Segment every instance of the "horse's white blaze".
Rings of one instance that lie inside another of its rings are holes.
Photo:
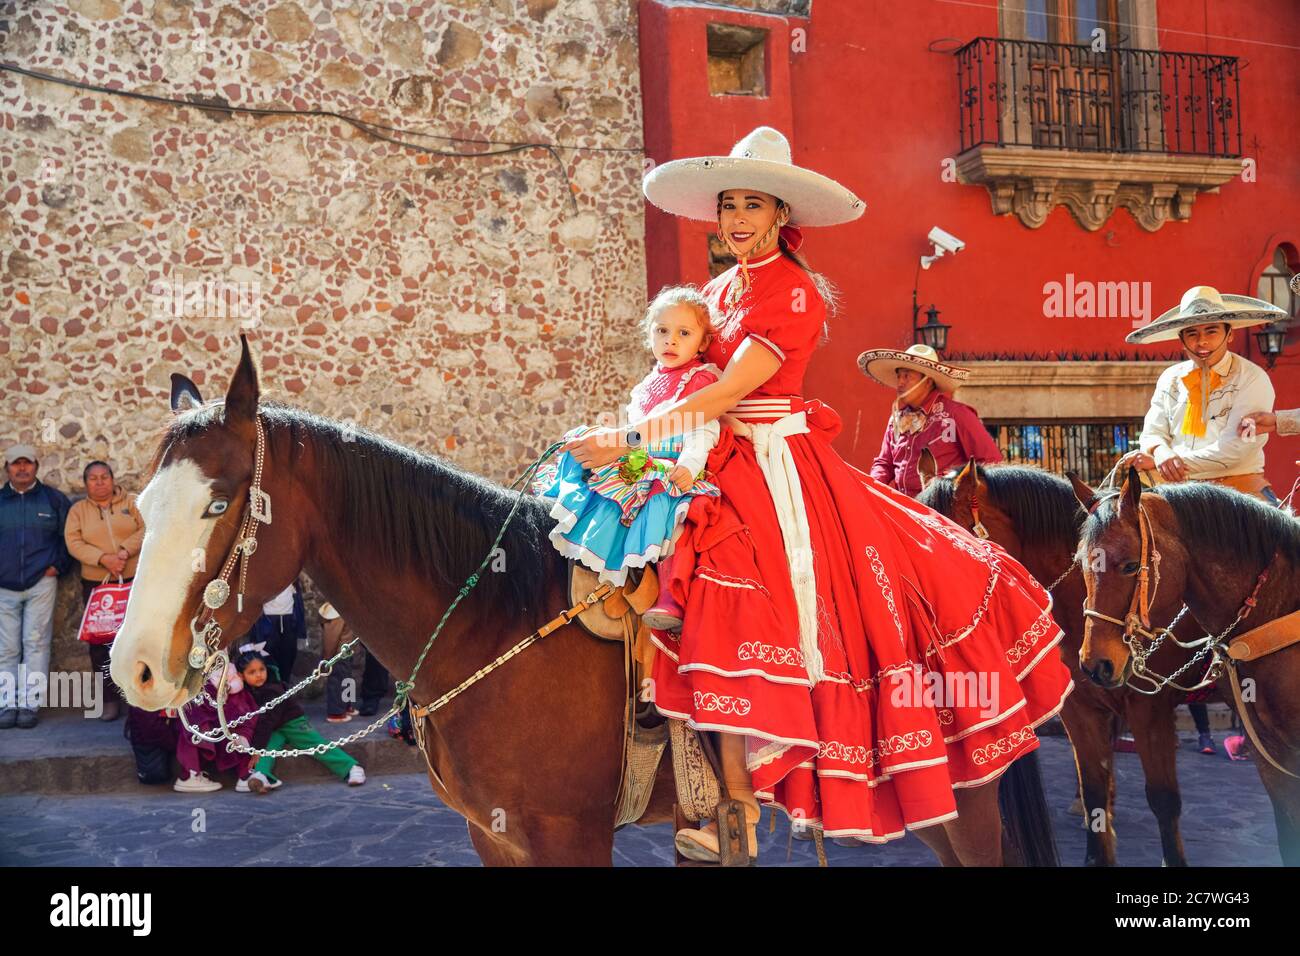
[[[197,573],[195,566],[196,549],[205,548],[216,521],[202,517],[211,499],[211,480],[189,459],[161,468],[140,495],[138,505],[146,530],[125,619],[111,649],[111,675],[132,705],[152,710],[175,705],[182,674],[169,674],[165,664],[175,623],[184,610],[184,600]],[[145,694],[133,686],[138,662],[146,663],[154,675],[153,689]]]

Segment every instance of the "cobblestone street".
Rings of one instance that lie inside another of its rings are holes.
[[[181,795],[167,789],[97,795],[19,795],[0,797],[0,864],[9,865],[109,866],[114,865],[478,865],[462,820],[436,800],[423,773],[374,775],[364,787],[350,788],[335,782],[291,782],[267,797],[233,793],[230,787],[211,795]],[[1184,739],[1178,761],[1183,793],[1183,833],[1189,859],[1195,866],[1280,865],[1271,810],[1253,765],[1196,754]],[[1159,866],[1160,856],[1155,820],[1147,809],[1137,755],[1119,752],[1116,824],[1122,866]],[[1073,796],[1073,757],[1064,737],[1045,737],[1040,753],[1062,863],[1077,866],[1083,859],[1084,835],[1068,809]],[[917,839],[910,837],[886,846],[826,847],[831,866],[931,866],[934,858]],[[671,827],[626,827],[616,838],[614,862],[622,867],[671,864]],[[766,814],[760,829],[761,865],[816,866],[813,844],[794,841],[787,865],[788,829],[780,818],[776,833],[769,834]],[[202,810],[206,832],[192,832],[197,810]]]

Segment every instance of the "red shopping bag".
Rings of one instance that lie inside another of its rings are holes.
[[[102,583],[94,588],[88,599],[78,635],[80,641],[93,644],[102,644],[111,642],[122,625],[126,611],[131,585],[131,581],[123,582],[119,579],[117,583]]]

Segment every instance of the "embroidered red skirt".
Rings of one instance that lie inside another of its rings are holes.
[[[797,608],[780,524],[752,443],[726,428],[708,463],[723,496],[694,501],[666,583],[686,609],[680,636],[655,631],[654,699],[660,711],[704,729],[744,734],[755,790],[761,800],[837,835],[884,843],[916,828],[956,818],[954,788],[980,786],[1039,745],[1033,729],[1059,711],[1073,684],[1056,648],[1062,634],[1051,615],[1051,597],[1026,570],[1003,551],[845,463],[829,444],[841,424],[832,409],[814,402],[806,410],[809,432],[787,438],[800,482],[812,545],[817,601],[817,641],[825,676],[813,684],[801,650]]]

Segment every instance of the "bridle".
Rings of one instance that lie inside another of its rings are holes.
[[[973,522],[971,532],[983,540],[989,540],[990,536],[980,517],[980,509],[977,492],[971,492],[969,503]],[[1071,561],[1063,572],[1048,586],[1044,590],[1050,593],[1065,580],[1078,564],[1078,558],[1076,555]]]
[[[1189,610],[1185,603],[1167,627],[1151,627],[1151,611],[1160,583],[1160,554],[1146,507],[1138,502],[1140,559],[1134,591],[1125,617],[1120,619],[1099,611],[1086,598],[1083,611],[1087,623],[1099,620],[1121,628],[1123,642],[1131,655],[1131,673],[1125,684],[1137,692],[1152,696],[1167,687],[1188,692],[1215,684],[1231,661],[1227,651],[1227,637],[1248,617],[1257,604],[1259,592],[1268,579],[1272,562],[1260,573],[1250,594],[1243,602],[1232,622],[1217,635],[1209,635],[1187,642],[1180,641],[1172,632]],[[1150,670],[1146,663],[1167,638],[1180,648],[1196,651],[1174,674],[1162,675]],[[1181,675],[1208,655],[1209,663],[1202,679],[1189,688],[1176,682]],[[1132,683],[1135,679],[1146,682],[1148,687]]]
[[[186,715],[185,703],[176,710],[186,730],[196,738],[215,743],[231,739],[231,728],[271,708],[290,694],[228,723],[224,711],[227,689],[226,671],[230,655],[219,643],[224,629],[216,622],[216,612],[228,603],[231,593],[230,579],[237,564],[239,568],[238,589],[236,593],[236,613],[242,613],[249,559],[256,552],[258,527],[272,522],[271,498],[262,487],[266,443],[264,426],[260,414],[254,417],[255,434],[254,465],[248,504],[240,521],[239,530],[218,574],[204,588],[201,605],[192,617],[190,624],[192,643],[187,659],[189,666],[204,676],[219,668],[221,673],[216,700],[212,699],[201,686],[198,697],[216,708],[221,730],[214,733],[207,733],[191,725]]]
[[[236,597],[236,613],[242,613],[246,586],[248,561],[257,548],[257,532],[261,524],[270,524],[272,520],[271,497],[261,488],[265,455],[265,433],[260,414],[254,418],[256,437],[253,476],[249,491],[249,501],[233,544],[224,561],[218,575],[205,586],[201,605],[192,618],[190,624],[192,644],[187,660],[192,668],[207,672],[224,651],[218,647],[223,630],[216,620],[216,612],[226,604],[231,594],[230,578],[238,562],[240,572]]]

